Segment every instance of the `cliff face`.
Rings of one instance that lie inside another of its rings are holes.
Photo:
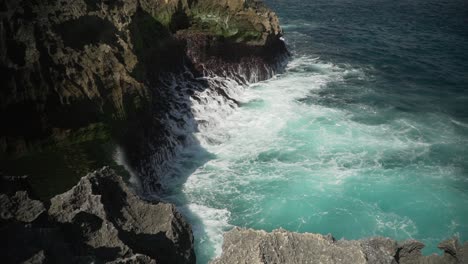
[[[168,107],[164,102],[167,98],[159,78],[164,73],[179,72],[185,67],[191,67],[195,75],[205,71],[224,72],[250,65],[264,69],[276,62],[278,56],[286,53],[284,45],[280,40],[281,32],[276,15],[257,1],[235,0],[216,1],[212,0],[120,0],[30,1],[5,0],[0,6],[0,75],[4,84],[0,99],[2,129],[0,133],[0,154],[10,156],[59,144],[73,144],[97,138],[120,138],[129,133],[130,127],[148,123],[129,124],[129,120],[153,119],[153,114],[163,116]],[[235,52],[225,58],[220,51],[225,47],[235,47],[239,45],[249,48],[241,53]],[[164,126],[156,121],[151,126]],[[265,72],[260,78],[268,77]]]
[[[53,1],[5,0],[0,5],[0,74],[3,86],[0,92],[0,165],[3,171],[15,175],[29,174],[31,179],[44,193],[47,198],[71,188],[81,176],[103,166],[112,165],[112,149],[117,145],[121,145],[129,165],[150,181],[148,185],[157,186],[158,180],[164,173],[164,164],[170,162],[174,149],[187,143],[186,130],[196,130],[194,118],[191,112],[191,99],[194,93],[208,89],[221,90],[198,77],[215,74],[234,78],[240,83],[267,79],[278,69],[281,58],[287,55],[276,15],[258,1],[244,0],[81,0]],[[193,83],[187,87],[181,83]],[[176,84],[172,79],[178,75]]]
[[[190,227],[171,204],[146,202],[135,196],[115,173],[107,168],[80,178],[85,174],[107,164],[119,169],[112,156],[117,145],[121,146],[127,162],[141,177],[147,189],[158,189],[158,183],[176,148],[190,142],[190,132],[196,131],[197,124],[191,111],[192,99],[197,100],[197,94],[207,90],[209,94],[235,105],[219,83],[203,77],[215,75],[231,77],[241,84],[266,79],[281,67],[280,61],[287,55],[276,15],[257,0],[70,0],[56,1],[6,0],[0,2],[0,74],[3,85],[0,91],[0,172],[11,175],[30,175],[24,179],[3,181],[0,187],[0,232],[2,236],[0,257],[8,263],[92,263],[194,263],[193,239]]]
[[[82,178],[77,185],[65,193],[56,196],[45,204],[30,197],[31,193],[25,188],[21,188],[21,179],[5,178],[1,180],[3,185],[16,185],[16,189],[10,186],[10,192],[0,195],[0,233],[2,237],[0,244],[0,256],[3,263],[82,263],[195,263],[192,232],[190,226],[176,210],[174,205],[165,203],[144,201],[135,195],[114,171],[104,168]]]
[[[283,230],[275,230],[270,233],[248,229],[235,228],[224,235],[223,254],[213,261],[212,264],[247,263],[292,263],[339,263],[343,264],[348,263],[352,264],[365,263],[411,264],[424,263],[445,264],[468,263],[468,241],[463,245],[459,244],[457,239],[450,239],[440,243],[439,248],[444,251],[443,255],[422,256],[421,249],[425,246],[421,242],[410,240],[399,243],[388,238],[377,237],[359,240],[335,240],[331,235],[325,236],[318,234],[304,233],[300,234]]]
[[[55,143],[72,137],[73,133],[84,135],[87,130],[96,130],[93,124],[103,128],[107,131],[112,122],[123,120],[134,111],[140,108],[149,97],[148,89],[143,84],[131,75],[138,63],[138,59],[132,50],[129,26],[130,17],[136,13],[137,3],[133,1],[123,1],[118,5],[109,5],[93,6],[84,1],[6,1],[3,5],[0,33],[2,37],[0,61],[2,78],[7,85],[2,91],[1,100],[1,117],[4,128],[1,137],[1,152],[6,153],[19,153],[27,151],[42,143]],[[80,141],[80,135],[75,136]]]
[[[213,75],[229,77],[240,83],[264,80],[281,68],[281,59],[287,55],[276,15],[257,0],[67,0],[59,1],[5,0],[0,2],[0,74],[3,86],[0,90],[0,164],[3,170],[17,156],[32,155],[39,168],[52,167],[43,174],[57,173],[51,184],[58,185],[61,178],[70,178],[68,171],[58,169],[63,159],[79,175],[100,165],[96,158],[111,153],[106,147],[97,152],[93,141],[115,141],[122,145],[130,163],[146,180],[146,186],[157,186],[159,177],[164,176],[164,165],[170,160],[172,149],[187,142],[187,135],[180,131],[196,121],[190,111],[192,96],[206,89],[227,101],[233,101],[218,85],[199,77]],[[0,183],[0,258],[7,263],[92,263],[195,263],[191,227],[171,204],[143,201],[130,190],[119,176],[109,169],[102,169],[68,184],[71,190],[49,199],[39,200],[24,179],[7,179]],[[454,240],[445,241],[440,246],[445,252],[444,256],[422,257],[420,251],[423,245],[415,240],[400,244],[392,240],[379,238],[356,241],[335,241],[332,237],[276,231],[270,234],[260,231],[235,229],[226,235],[222,256],[213,263],[316,263],[467,263],[467,244],[462,247]],[[49,160],[52,165],[42,163],[45,149],[67,146],[72,155],[55,152]],[[93,156],[83,145],[92,142]],[[20,173],[31,164],[19,163]],[[112,159],[108,157],[101,162],[109,164]]]

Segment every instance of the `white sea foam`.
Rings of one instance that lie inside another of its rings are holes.
[[[221,87],[229,97],[245,105],[239,109],[232,101],[209,90],[197,93],[192,101],[192,112],[199,123],[199,131],[195,135],[205,149],[217,157],[198,168],[192,173],[183,186],[182,191],[191,202],[188,206],[182,207],[185,211],[189,210],[200,218],[202,227],[197,227],[208,235],[203,238],[209,241],[202,242],[214,245],[218,254],[222,241],[222,231],[229,227],[229,212],[226,208],[221,211],[213,211],[209,204],[213,202],[213,197],[221,193],[227,196],[239,194],[246,200],[253,201],[262,197],[253,193],[243,192],[239,188],[247,188],[255,182],[259,185],[281,179],[284,173],[274,173],[298,166],[296,162],[290,164],[278,159],[269,161],[269,167],[277,167],[272,172],[264,171],[261,167],[247,166],[250,162],[258,163],[259,154],[275,149],[294,152],[296,147],[284,148],[287,144],[280,134],[287,126],[289,121],[299,119],[304,111],[311,111],[302,105],[297,103],[297,99],[308,96],[310,91],[316,89],[322,89],[328,82],[341,80],[348,70],[334,65],[320,62],[318,58],[300,57],[290,62],[287,67],[288,71],[294,73],[276,77],[271,80],[252,85],[246,89],[234,82],[225,82]],[[339,181],[349,172],[341,171],[341,173],[335,173],[333,181]],[[262,102],[261,107],[249,106],[250,102]],[[330,109],[316,109],[320,111],[335,111]],[[246,167],[249,171],[244,171],[238,167]]]
[[[225,209],[217,209],[194,203],[192,203],[179,207],[179,210],[187,216],[191,220],[194,236],[197,237],[199,246],[204,246],[209,251],[213,250],[215,255],[220,255],[222,251],[221,247],[223,239],[222,235],[227,229],[231,227],[228,222],[230,212]]]
[[[234,225],[262,228],[275,228],[282,226],[297,231],[337,232],[350,236],[391,235],[398,239],[417,237],[420,233],[417,224],[418,219],[409,212],[413,209],[421,207],[421,202],[430,199],[442,206],[446,199],[444,190],[451,187],[437,188],[441,196],[431,197],[432,187],[421,182],[444,175],[445,179],[462,175],[452,163],[430,166],[424,163],[439,142],[459,140],[455,133],[450,130],[450,121],[441,120],[438,116],[425,115],[439,127],[447,127],[442,135],[438,134],[441,130],[412,120],[404,115],[372,125],[354,120],[354,109],[317,103],[324,96],[336,96],[329,91],[331,84],[343,84],[350,78],[365,80],[369,77],[363,69],[327,63],[316,57],[297,57],[288,64],[286,73],[276,76],[270,80],[244,87],[230,80],[225,81],[218,78],[206,79],[224,91],[206,90],[195,93],[191,100],[193,114],[198,123],[193,136],[201,145],[183,149],[179,160],[173,163],[173,175],[186,175],[181,179],[168,177],[167,189],[177,189],[169,198],[177,202],[195,225],[199,257],[206,259],[220,253],[223,232]],[[358,111],[378,115],[380,110],[372,105],[358,105]],[[348,229],[341,229],[343,218],[350,225]],[[387,199],[394,199],[391,203],[378,204]],[[368,93],[355,88],[357,93]]]
[[[123,152],[120,146],[119,147],[118,145],[114,151],[113,158],[115,162],[119,165],[124,167],[126,171],[130,174],[130,177],[129,182],[131,183],[131,187],[133,187],[137,192],[141,192],[142,188],[140,179],[130,166],[128,164],[125,157]]]

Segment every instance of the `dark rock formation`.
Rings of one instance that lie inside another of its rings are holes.
[[[179,31],[176,37],[186,43],[187,54],[197,71],[202,72],[206,75],[213,75],[227,77],[234,79],[241,83],[256,82],[270,78],[276,72],[280,71],[285,60],[283,58],[287,56],[287,51],[283,43],[275,40],[266,42],[264,46],[257,46],[236,42],[202,32],[186,31]]]
[[[5,220],[14,219],[21,222],[31,222],[35,220],[39,215],[45,211],[44,205],[39,201],[30,199],[26,191],[17,191],[13,196],[9,196],[5,194],[0,194],[0,217]]]
[[[249,67],[264,69],[277,63],[278,56],[284,55],[286,50],[280,38],[281,32],[276,15],[258,1],[247,0],[94,0],[52,1],[4,0],[0,7],[0,75],[4,86],[0,93],[0,118],[3,128],[0,132],[0,156],[18,155],[58,144],[73,144],[98,138],[102,139],[132,137],[140,132],[132,131],[139,126],[152,127],[152,132],[163,136],[166,131],[160,119],[166,115],[169,108],[166,88],[160,81],[160,76],[172,72],[180,72],[194,64],[193,74],[200,74],[199,70],[212,70],[218,72],[238,70],[249,71]],[[218,52],[223,46],[233,50],[238,45],[244,46],[243,52],[234,52],[226,56]],[[257,79],[266,79],[268,75],[264,73]]]
[[[270,233],[248,229],[235,228],[224,235],[223,254],[213,261],[212,264],[253,263],[320,263],[324,264],[331,263],[347,263],[354,264],[363,263],[382,264],[386,263],[391,264],[399,263],[403,264],[432,263],[436,264],[451,263],[468,263],[468,242],[463,245],[459,245],[458,240],[453,238],[440,243],[439,248],[444,251],[443,255],[422,256],[421,250],[425,245],[415,240],[410,240],[399,243],[388,238],[379,237],[359,240],[335,240],[331,235],[325,236],[318,234],[305,233],[301,234],[278,229]]]
[[[1,35],[0,70],[2,80],[6,85],[1,92],[0,107],[1,119],[4,125],[0,137],[1,153],[18,154],[33,149],[39,145],[63,142],[67,139],[71,141],[83,141],[93,137],[108,137],[107,133],[101,133],[97,128],[112,125],[125,118],[140,107],[149,95],[143,84],[131,76],[138,60],[131,50],[131,44],[128,40],[130,32],[121,30],[130,18],[131,12],[123,12],[124,9],[136,11],[137,5],[136,1],[122,1],[122,6],[104,5],[98,10],[90,10],[86,1],[7,1],[2,2],[0,34]]]
[[[196,123],[190,110],[190,99],[197,92],[212,88],[214,95],[228,96],[222,90],[200,77],[214,74],[233,78],[241,83],[266,79],[280,68],[280,62],[287,54],[277,16],[257,0],[73,0],[53,1],[5,0],[0,3],[0,76],[3,85],[0,91],[0,167],[3,172],[13,175],[29,175],[28,179],[10,178],[1,185],[0,206],[1,260],[7,263],[103,263],[191,263],[195,261],[190,227],[171,204],[145,202],[133,194],[118,176],[108,169],[97,171],[83,178],[69,191],[48,200],[51,196],[71,187],[83,174],[109,164],[116,145],[120,145],[131,168],[138,172],[148,189],[158,189],[158,182],[173,154],[173,149],[188,141],[186,127]],[[96,148],[95,141],[104,146]]]
[[[48,212],[42,202],[30,199],[26,191],[18,191],[13,195],[1,194],[0,199],[2,224],[0,228],[1,239],[0,256],[3,263],[18,263],[24,261],[28,263],[93,263],[195,263],[192,232],[190,226],[175,209],[174,205],[157,202],[144,201],[133,193],[120,177],[107,167],[82,178],[78,184],[69,191],[51,199]]]
[[[277,16],[258,0],[99,0],[49,1],[6,0],[0,4],[0,76],[4,85],[0,92],[0,118],[2,125],[0,132],[0,167],[9,174],[29,174],[33,179],[37,173],[23,171],[22,166],[10,167],[20,157],[29,156],[27,166],[44,157],[43,152],[50,151],[54,157],[69,152],[80,162],[66,160],[61,162],[67,175],[57,175],[57,170],[51,169],[42,173],[41,177],[59,179],[67,176],[70,181],[60,180],[63,184],[55,194],[70,188],[83,175],[105,165],[112,165],[107,162],[112,155],[109,150],[82,148],[86,144],[98,145],[102,143],[122,146],[128,165],[143,177],[153,180],[146,185],[158,186],[159,178],[164,175],[164,164],[170,162],[174,149],[187,143],[187,134],[173,132],[175,127],[180,131],[186,130],[186,124],[195,122],[190,111],[190,98],[197,91],[216,89],[198,77],[214,74],[232,77],[241,83],[266,79],[279,69],[280,62],[287,54]],[[184,87],[171,81],[174,75],[180,76],[179,82],[195,84]],[[96,161],[96,156],[107,157],[104,162]],[[161,168],[146,167],[152,163]],[[75,155],[77,149],[84,150]]]

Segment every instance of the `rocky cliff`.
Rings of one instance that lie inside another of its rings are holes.
[[[220,91],[199,77],[213,75],[229,76],[241,83],[266,79],[272,75],[287,52],[281,37],[281,31],[276,15],[257,0],[78,0],[52,1],[6,0],[0,4],[0,74],[4,86],[0,92],[0,164],[7,173],[33,175],[47,164],[63,164],[62,176],[58,176],[55,169],[42,173],[40,184],[53,175],[64,185],[58,192],[71,188],[81,176],[104,165],[110,165],[111,151],[117,144],[122,147],[130,165],[157,185],[158,179],[164,173],[163,164],[169,162],[175,147],[186,144],[186,134],[173,131],[187,130],[186,125],[195,122],[190,111],[190,101],[196,91],[211,89]],[[150,162],[162,168],[145,167]],[[55,192],[51,191],[43,195],[50,197]],[[178,81],[167,81],[178,75]],[[25,167],[35,168],[25,172]],[[64,181],[65,176],[74,180]]]
[[[70,144],[98,137],[122,136],[129,129],[128,121],[148,111],[163,116],[165,94],[158,90],[163,88],[159,78],[163,73],[180,71],[185,67],[192,67],[193,74],[201,74],[205,71],[232,72],[234,67],[250,72],[247,65],[263,69],[277,62],[277,57],[286,52],[283,42],[279,41],[281,33],[276,15],[258,1],[234,0],[217,1],[209,0],[120,0],[30,1],[5,0],[0,6],[0,71],[4,85],[0,99],[2,127],[0,138],[0,150],[2,154],[20,154],[30,150],[53,144]],[[225,48],[233,51],[226,55]],[[263,72],[260,79],[267,78]]]
[[[160,202],[144,201],[133,192],[114,171],[104,168],[82,178],[77,185],[65,193],[56,196],[46,203],[33,199],[22,178],[2,177],[2,186],[9,186],[9,191],[0,195],[0,257],[3,263],[170,263],[195,263],[192,232],[190,226],[177,211],[174,205]]]
[[[0,186],[0,259],[5,263],[195,263],[191,227],[171,204],[143,200],[127,186],[122,177],[109,168],[101,169],[81,178],[85,174],[106,164],[118,169],[112,157],[116,144],[121,146],[127,162],[140,175],[147,190],[158,190],[159,179],[165,176],[165,166],[169,163],[176,148],[190,142],[190,134],[199,128],[191,110],[193,100],[202,101],[197,95],[204,92],[232,105],[237,103],[223,88],[223,83],[206,77],[220,76],[232,78],[239,84],[263,80],[281,69],[281,60],[288,55],[276,15],[258,0],[5,0],[0,2],[0,74],[3,86],[0,92],[0,163],[2,171],[18,175],[29,174],[29,177],[3,177]],[[280,230],[270,233],[236,228],[226,234],[222,256],[213,263],[467,263],[467,245],[461,246],[455,239],[440,243],[444,256],[421,256],[422,244],[416,241],[400,243],[383,238],[353,241],[336,241],[333,237],[313,234],[298,234]]]
[[[423,256],[420,251],[425,245],[418,241],[410,240],[399,243],[391,239],[379,237],[359,240],[336,240],[330,235],[325,236],[318,234],[304,233],[300,234],[279,229],[270,233],[248,229],[235,228],[224,235],[223,254],[211,264],[221,264],[244,263],[255,264],[278,263],[320,263],[324,264],[341,263],[358,264],[362,263],[383,264],[414,264],[423,263],[446,264],[450,263],[457,264],[468,263],[468,241],[463,245],[459,244],[457,239],[450,239],[440,243],[439,248],[445,252],[441,255]]]
[[[237,105],[223,88],[223,83],[208,77],[219,76],[230,77],[239,84],[266,79],[282,68],[280,63],[288,54],[281,37],[282,33],[276,15],[258,0],[53,0],[45,1],[23,0],[0,1],[0,75],[3,85],[0,91],[0,171],[7,175],[29,175],[25,177],[12,177],[2,180],[0,199],[0,231],[2,235],[0,257],[4,263],[191,263],[195,261],[191,228],[171,204],[144,201],[135,195],[122,180],[129,173],[115,162],[114,153],[118,146],[128,169],[135,171],[143,181],[143,191],[158,191],[160,178],[165,176],[166,168],[179,147],[194,143],[190,135],[198,129],[191,108],[194,100],[204,91],[231,106]],[[119,176],[110,169],[99,170],[81,179],[81,177],[105,165],[119,171]]]

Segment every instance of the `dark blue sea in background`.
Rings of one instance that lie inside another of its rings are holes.
[[[383,108],[393,107],[405,112],[443,113],[460,121],[468,121],[468,0],[399,0],[395,1],[383,0],[290,0],[268,0],[267,2],[279,15],[292,51],[297,56],[317,56],[324,61],[337,64],[344,64],[363,69],[370,78],[367,82],[355,86],[365,86],[375,91],[375,95],[364,97],[351,88],[336,94],[336,104],[341,100],[354,100]],[[325,99],[323,103],[334,103]]]
[[[399,240],[414,238],[426,243],[425,253],[436,253],[438,242],[454,235],[468,241],[468,0],[266,0],[267,4],[278,14],[285,33],[284,37],[293,55],[285,72],[271,80],[249,86],[238,98],[243,104],[226,118],[220,118],[215,126],[200,131],[197,136],[203,148],[188,148],[177,163],[177,173],[190,175],[185,182],[169,182],[172,191],[166,198],[177,203],[190,219],[195,231],[198,263],[205,263],[220,252],[223,232],[235,226],[272,230],[280,227],[299,232],[332,233],[336,238],[356,239],[379,235]],[[196,115],[199,119],[215,114],[198,111]]]

